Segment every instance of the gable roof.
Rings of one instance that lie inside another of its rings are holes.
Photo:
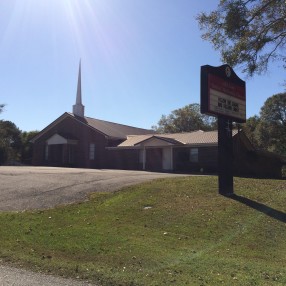
[[[128,136],[127,140],[118,145],[118,147],[134,147],[144,142],[153,138],[157,138],[164,139],[170,143],[172,143],[175,145],[181,144],[186,145],[212,145],[214,146],[218,144],[218,131],[209,131],[205,132],[200,130],[198,131],[184,133],[162,134],[153,134],[134,136]],[[237,130],[233,130],[233,137],[239,132]]]
[[[62,121],[67,118],[71,118],[96,131],[97,131],[106,136],[113,139],[123,139],[121,140],[127,139],[128,135],[151,134],[155,131],[146,129],[134,127],[116,123],[106,121],[92,118],[88,117],[81,117],[77,116],[72,113],[66,112],[63,114],[50,124],[37,134],[31,141],[33,143],[38,140],[41,136],[54,127]]]
[[[85,117],[86,123],[91,127],[110,137],[123,139],[127,139],[128,134],[129,135],[135,135],[150,134],[155,133],[153,132],[155,131],[146,129],[134,127],[126,125],[116,123],[87,117]]]
[[[143,138],[141,139],[144,139],[134,144],[134,146],[139,146],[139,147],[144,145],[148,146],[152,146],[153,143],[154,145],[153,146],[157,146],[174,145],[182,145],[182,143],[172,138],[164,137],[163,135],[163,137],[156,134],[154,135],[147,135],[145,139]],[[137,137],[139,136],[135,136],[133,137]]]

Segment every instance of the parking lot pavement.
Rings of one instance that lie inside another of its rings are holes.
[[[123,187],[158,178],[182,176],[182,175],[163,173],[159,173],[140,171],[110,170],[84,169],[45,167],[24,167],[0,166],[0,211],[19,211],[31,209],[40,209],[51,208],[60,205],[86,200],[91,192],[103,192],[116,191]]]

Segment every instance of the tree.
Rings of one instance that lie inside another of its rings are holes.
[[[259,126],[258,130],[260,138],[261,138],[262,144],[266,148],[271,151],[286,155],[286,93],[282,93],[271,96],[273,97],[268,98],[262,107],[260,113],[261,122],[264,122]]]
[[[214,48],[221,52],[222,61],[232,66],[241,66],[243,71],[251,76],[255,73],[260,73],[266,71],[270,61],[274,60],[281,61],[286,69],[286,57],[285,53],[286,45],[286,9],[285,0],[221,0],[216,10],[208,14],[204,13],[199,14],[197,18],[201,29],[205,31],[202,36],[202,38],[212,43]]]
[[[9,121],[0,120],[0,164],[2,164],[6,162],[7,161],[19,161],[20,157],[21,143],[21,131],[17,128],[15,124]]]
[[[256,116],[249,118],[243,128],[253,145],[261,149],[275,152],[282,155],[286,155],[286,93],[281,93],[272,96],[266,100],[260,111],[260,117]]]
[[[271,122],[271,124],[274,124],[280,127],[282,127],[286,128],[286,93],[279,93],[267,99],[260,111],[261,119],[265,121],[266,122]]]
[[[258,135],[258,131],[260,127],[261,122],[260,118],[256,115],[255,116],[248,118],[246,122],[243,126],[243,130],[252,144],[252,145],[256,147],[261,148],[261,144],[260,139]]]
[[[21,162],[25,164],[31,164],[32,160],[33,150],[33,146],[30,140],[38,134],[38,131],[34,131],[26,132],[25,131],[21,133]]]
[[[200,104],[189,104],[182,108],[177,109],[172,111],[170,115],[162,115],[162,116],[158,123],[158,126],[151,126],[155,131],[159,133],[174,133],[195,131],[200,129],[205,130],[209,130],[214,129],[216,125],[216,121],[214,117],[207,116],[200,113]]]

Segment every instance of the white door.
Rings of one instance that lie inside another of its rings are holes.
[[[163,149],[162,164],[163,170],[171,170],[173,169],[172,162],[172,148],[170,147],[164,147],[166,148],[161,148]]]

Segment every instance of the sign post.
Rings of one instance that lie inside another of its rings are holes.
[[[233,186],[233,155],[232,132],[232,121],[228,120],[221,116],[219,116],[218,119],[218,164],[219,186],[219,193],[225,195],[230,195],[234,193]]]
[[[246,121],[246,93],[245,82],[238,77],[229,65],[223,65],[219,67],[214,67],[207,65],[201,67],[201,113],[219,117],[218,118],[218,163],[219,185],[219,193],[223,195],[229,195],[233,194],[233,154],[232,131],[232,123],[237,122],[242,123]]]

